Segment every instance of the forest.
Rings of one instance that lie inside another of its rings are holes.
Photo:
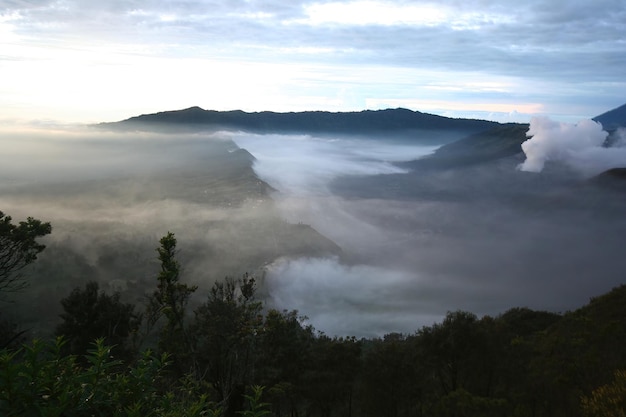
[[[559,313],[516,307],[495,316],[479,316],[467,311],[450,311],[441,322],[422,327],[409,334],[391,333],[379,338],[331,337],[319,331],[296,311],[269,309],[257,295],[258,279],[248,274],[215,282],[198,307],[190,308],[189,297],[199,290],[182,273],[175,233],[166,233],[155,246],[160,269],[153,280],[154,288],[141,304],[125,303],[118,293],[105,293],[95,281],[74,289],[62,301],[61,320],[48,339],[32,338],[27,329],[2,317],[0,343],[0,414],[7,416],[269,416],[387,416],[391,417],[418,416],[625,416],[626,399],[626,284],[618,287],[574,311]],[[16,224],[10,216],[0,212],[0,291],[6,304],[8,296],[19,305],[19,290],[28,283],[23,273],[45,248],[39,239],[51,233],[51,224],[31,218]]]

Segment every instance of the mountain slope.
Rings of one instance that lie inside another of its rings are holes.
[[[99,127],[128,130],[137,129],[153,130],[160,129],[197,131],[202,130],[238,130],[259,133],[311,133],[322,134],[327,133],[360,135],[405,133],[417,130],[452,130],[465,131],[469,134],[486,130],[498,125],[498,123],[483,120],[465,119],[455,119],[404,109],[368,110],[357,112],[335,112],[315,111],[280,113],[266,111],[249,113],[238,110],[234,111],[219,111],[205,110],[198,107],[192,107],[184,110],[168,111],[143,115],[113,123],[101,123]]]
[[[528,124],[512,124],[498,126],[486,131],[477,133],[460,140],[442,146],[429,156],[403,165],[414,168],[442,168],[457,167],[486,162],[515,155],[522,152],[521,144],[529,138],[525,135],[529,128]]]
[[[617,129],[619,127],[626,127],[626,104],[621,106],[604,113],[593,118],[593,120],[599,122],[603,125],[604,129],[608,131]]]

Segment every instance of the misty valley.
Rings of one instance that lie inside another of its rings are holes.
[[[177,391],[169,405],[183,416],[195,407],[229,416],[245,411],[244,415],[379,416],[607,416],[600,388],[625,381],[626,295],[624,290],[626,211],[626,111],[624,106],[585,122],[570,126],[539,117],[528,125],[445,118],[402,109],[347,113],[211,112],[197,108],[139,116],[124,121],[77,128],[0,131],[0,210],[16,223],[31,217],[52,224],[52,232],[39,240],[47,247],[21,272],[28,285],[23,291],[2,293],[1,318],[18,340],[51,339],[68,313],[61,301],[96,282],[96,289],[143,312],[167,268],[163,258],[168,232],[174,235],[181,283],[195,289],[183,295],[186,312],[174,326],[172,307],[159,319],[163,329],[144,340],[145,345],[171,353],[174,370],[159,376],[162,390],[175,387],[189,370],[197,378],[200,364],[206,372],[192,390],[208,390],[212,404],[194,402]],[[245,322],[235,335],[213,323],[223,323],[213,303],[224,302]],[[135,399],[138,410],[166,406]],[[147,364],[120,354],[133,370]],[[132,415],[127,411],[107,409],[104,415]],[[203,357],[200,346],[219,355]],[[7,373],[9,359],[3,358],[1,371]],[[183,316],[201,327],[183,325]],[[91,369],[77,361],[75,369]],[[105,380],[122,374],[101,374]],[[186,345],[189,333],[198,337]],[[0,409],[8,410],[6,395]]]

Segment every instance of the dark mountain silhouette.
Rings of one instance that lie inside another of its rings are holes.
[[[530,125],[511,123],[495,127],[489,130],[471,135],[463,139],[442,146],[431,155],[425,158],[408,163],[409,166],[424,168],[444,168],[476,164],[515,155],[522,152],[521,144],[529,138],[525,135]]]
[[[182,110],[168,111],[138,116],[115,123],[100,123],[98,127],[128,130],[182,130],[189,131],[212,130],[235,130],[259,133],[307,133],[322,134],[383,135],[406,134],[412,131],[435,130],[445,130],[462,131],[468,134],[484,131],[499,125],[495,122],[471,119],[456,119],[405,109],[368,110],[357,112],[335,112],[315,111],[280,113],[267,111],[247,113],[240,110],[232,111],[220,111],[204,110],[197,106]]]
[[[432,155],[417,161],[412,161],[409,166],[424,168],[437,167],[435,168],[469,165],[498,159],[515,155],[522,152],[521,144],[529,138],[525,135],[529,128],[529,124],[518,124],[513,123],[496,126],[488,130],[476,133],[454,142],[442,146]],[[614,131],[619,127],[626,127],[626,104],[595,117],[592,120],[602,123],[604,129],[611,133],[605,145],[610,146],[616,141],[618,136]]]
[[[589,180],[590,183],[596,185],[606,188],[614,189],[614,190],[626,193],[626,168],[612,168],[594,177]]]
[[[626,127],[626,104],[621,106],[597,116],[592,119],[595,121],[600,122],[605,130],[610,131],[614,130],[620,127]]]

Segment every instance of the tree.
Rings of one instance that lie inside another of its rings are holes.
[[[191,286],[180,282],[180,265],[176,258],[176,247],[177,241],[173,233],[169,232],[160,240],[160,246],[157,250],[158,258],[161,263],[161,270],[158,276],[158,286],[148,301],[148,325],[152,327],[163,315],[167,319],[161,331],[159,346],[161,350],[172,355],[176,365],[180,368],[184,356],[190,353],[191,344],[185,326],[186,307],[190,297],[196,290],[198,286]]]
[[[233,417],[242,410],[246,388],[251,385],[254,374],[255,344],[262,325],[262,303],[255,300],[255,279],[246,274],[239,281],[228,277],[222,282],[216,282],[209,293],[208,300],[196,309],[192,332],[194,336],[197,372],[211,384],[218,396],[218,400],[223,407],[225,417]]]
[[[311,348],[315,341],[314,328],[310,325],[304,325],[305,317],[299,316],[297,311],[279,311],[271,308],[265,315],[264,321],[257,338],[256,347],[257,352],[255,368],[257,382],[266,387],[267,400],[272,403],[273,412],[276,417],[284,415],[299,415],[299,409],[304,403],[305,394],[309,392],[311,387],[303,381],[308,370],[312,367]]]
[[[364,349],[360,393],[363,408],[362,414],[366,416],[374,416],[395,417],[409,415],[418,415],[418,409],[422,401],[420,389],[421,376],[418,371],[420,363],[414,359],[412,339],[398,333],[386,334],[383,339],[376,339],[365,342]]]
[[[610,383],[597,388],[591,392],[590,396],[582,396],[581,403],[583,414],[587,417],[626,417],[626,370],[618,370],[614,372],[614,380]]]
[[[64,351],[71,354],[85,354],[92,345],[95,340],[101,338],[107,345],[112,346],[116,356],[128,357],[131,352],[127,342],[129,337],[136,333],[139,327],[140,316],[134,312],[135,305],[121,302],[119,292],[111,295],[99,291],[99,285],[95,282],[86,283],[85,289],[75,288],[68,297],[61,301],[64,312],[60,316],[63,321],[56,329],[56,336],[63,336],[67,342],[64,346]]]
[[[12,224],[12,218],[0,211],[0,292],[7,292],[21,290],[26,286],[26,282],[22,278],[20,271],[37,259],[37,255],[45,249],[45,245],[38,242],[37,239],[51,233],[51,227],[50,223],[44,223],[29,216],[26,221],[22,221],[17,224]]]
[[[340,415],[351,417],[353,406],[353,395],[356,377],[359,372],[361,361],[361,344],[354,337],[342,338],[331,338],[322,334],[314,340],[311,349],[310,360],[312,364],[303,376],[305,390],[304,395],[308,398],[315,410],[323,417],[330,417],[334,412]]]

